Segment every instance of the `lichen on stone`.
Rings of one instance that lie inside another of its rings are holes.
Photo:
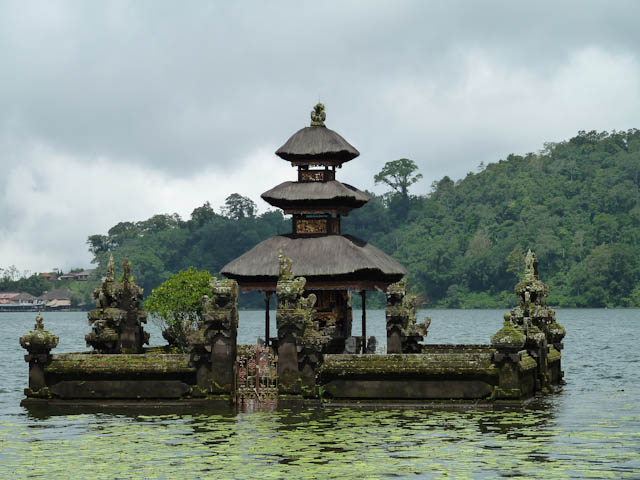
[[[526,341],[526,337],[522,331],[518,328],[509,320],[505,320],[502,328],[495,334],[491,336],[491,344],[497,348],[517,351],[524,347]]]

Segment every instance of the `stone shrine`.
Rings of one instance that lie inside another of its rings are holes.
[[[115,277],[113,256],[111,256],[107,268],[107,275],[103,279],[101,286],[96,289],[93,294],[96,301],[96,308],[88,313],[88,321],[92,328],[91,332],[85,336],[87,346],[92,346],[97,353],[143,353],[143,344],[148,344],[149,334],[143,330],[142,324],[146,322],[146,312],[142,309],[140,302],[143,296],[143,289],[135,284],[132,279],[129,261],[125,256],[123,263],[123,277],[122,282],[115,282]]]

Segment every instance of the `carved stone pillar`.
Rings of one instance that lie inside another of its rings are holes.
[[[417,297],[414,295],[407,295],[407,283],[405,278],[398,282],[388,286],[386,294],[386,307],[385,312],[387,332],[387,354],[410,353],[419,353],[423,350],[419,342],[422,342],[427,334],[431,319],[427,317],[423,323],[416,323]]]
[[[494,392],[495,399],[518,399],[524,396],[521,385],[519,366],[520,360],[520,352],[525,346],[526,338],[522,330],[514,325],[509,319],[509,315],[507,313],[503,327],[495,334],[491,338],[491,343],[498,351],[494,356],[493,360],[499,371],[499,386]]]
[[[519,304],[511,312],[510,317],[512,322],[522,330],[526,337],[526,348],[530,356],[536,360],[537,364],[536,389],[545,392],[549,391],[554,383],[559,383],[562,378],[560,351],[563,347],[562,342],[566,332],[556,319],[555,311],[547,306],[545,299],[549,291],[548,286],[539,280],[537,255],[529,250],[525,259],[525,272],[521,281],[516,285],[515,290],[519,298]]]
[[[34,329],[30,331],[19,339],[21,345],[29,353],[24,357],[29,366],[29,388],[25,390],[25,395],[33,397],[50,397],[46,381],[44,369],[46,365],[50,363],[52,358],[50,353],[52,349],[56,347],[58,343],[58,337],[49,332],[44,329],[43,318],[39,313],[36,318]]]
[[[191,364],[197,369],[197,379],[199,388],[209,393],[231,395],[235,390],[235,378],[234,367],[237,354],[237,337],[238,315],[237,307],[238,289],[236,281],[232,280],[219,280],[214,277],[211,281],[212,297],[204,296],[202,300],[202,327],[190,337],[191,350],[190,359]]]

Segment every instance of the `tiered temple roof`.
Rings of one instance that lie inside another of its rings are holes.
[[[262,198],[270,204],[283,209],[285,214],[292,214],[292,234],[270,237],[223,267],[222,273],[229,278],[237,280],[241,288],[272,291],[276,288],[278,269],[278,255],[281,250],[292,262],[293,274],[307,278],[307,288],[311,290],[359,290],[385,289],[388,285],[401,279],[406,273],[405,268],[390,256],[366,242],[350,235],[341,235],[341,216],[364,205],[370,198],[367,194],[350,185],[341,183],[335,179],[336,168],[358,156],[359,152],[338,134],[324,126],[325,114],[323,104],[318,104],[311,113],[312,125],[296,132],[275,154],[298,167],[298,180],[283,183],[262,194]]]

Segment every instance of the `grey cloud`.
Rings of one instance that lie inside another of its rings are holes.
[[[37,146],[93,167],[101,159],[120,172],[133,165],[176,179],[197,179],[205,169],[227,177],[247,167],[257,149],[275,149],[309,121],[309,110],[319,98],[327,105],[328,126],[340,132],[363,153],[340,172],[345,181],[373,189],[372,176],[386,161],[402,157],[414,158],[426,177],[414,189],[425,193],[431,181],[446,174],[459,179],[481,162],[496,161],[512,152],[523,153],[541,148],[543,141],[563,140],[580,129],[630,128],[634,113],[618,106],[639,107],[638,88],[619,76],[632,75],[640,61],[639,3],[634,1],[603,2],[423,1],[247,2],[155,1],[0,3],[0,146],[0,168],[7,173]],[[34,184],[24,188],[54,193],[68,187],[62,174],[54,180],[37,177],[43,163],[57,160],[40,156],[32,161]],[[10,207],[0,200],[0,225],[16,221],[16,215],[30,215],[29,210]],[[612,68],[611,89],[592,81],[605,68]],[[240,182],[228,186],[255,198],[260,192],[248,191],[253,184]],[[591,98],[612,95],[599,112]],[[61,222],[74,218],[72,209],[57,218]],[[0,175],[1,194],[10,187]],[[583,82],[593,91],[575,92]],[[92,231],[77,231],[82,242]],[[95,222],[90,228],[109,228]]]
[[[106,155],[187,173],[185,165],[196,167],[214,163],[223,169],[246,156],[252,145],[283,140],[282,135],[305,124],[307,112],[318,95],[327,100],[330,118],[356,124],[374,120],[377,126],[385,122],[366,115],[387,84],[400,77],[428,78],[446,89],[460,81],[456,52],[474,47],[496,51],[511,66],[533,65],[544,76],[550,64],[563,62],[568,51],[590,43],[636,51],[640,42],[633,21],[640,9],[633,1],[584,8],[584,2],[540,2],[530,5],[506,2],[350,2],[322,3],[278,2],[239,4],[200,2],[120,2],[101,4],[89,2],[33,4],[19,3],[5,8],[2,42],[10,53],[6,64],[2,98],[4,120],[14,124],[14,130],[70,153]],[[375,123],[369,136],[380,136]]]

